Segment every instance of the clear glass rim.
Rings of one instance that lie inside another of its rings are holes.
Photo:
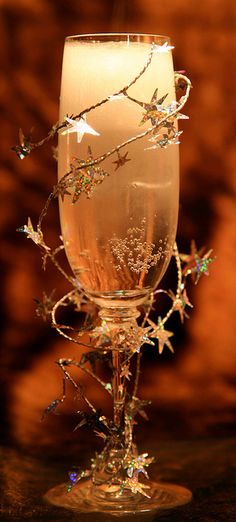
[[[91,33],[87,34],[80,34],[68,36],[65,38],[65,42],[80,40],[90,42],[92,43],[108,41],[120,41],[118,40],[130,42],[131,41],[153,43],[164,45],[162,44],[166,43],[170,46],[170,37],[168,36],[155,34],[145,33]]]

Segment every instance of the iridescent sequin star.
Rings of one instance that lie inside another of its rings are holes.
[[[145,123],[149,120],[151,120],[152,125],[155,126],[161,118],[165,114],[166,110],[163,106],[164,101],[168,95],[169,94],[166,94],[160,98],[158,99],[157,97],[158,89],[156,88],[152,96],[150,103],[143,103],[142,105],[146,112],[145,112],[141,121],[139,125],[143,125]]]
[[[154,345],[153,341],[149,337],[149,333],[151,329],[150,327],[144,328],[135,325],[125,329],[120,328],[116,330],[118,331],[113,331],[113,341],[116,346],[123,350],[124,349],[133,353],[139,352],[143,344],[149,344]]]
[[[143,473],[147,479],[148,478],[149,478],[146,470],[145,467],[148,467],[152,462],[153,464],[154,459],[153,457],[149,458],[147,452],[136,457],[131,458],[129,462],[128,463],[127,470],[127,474],[130,478],[133,477],[135,470],[139,473]]]
[[[98,164],[93,162],[94,160],[90,145],[88,148],[88,156],[86,160],[77,158],[74,158],[73,162],[71,165],[72,176],[69,180],[71,188],[74,188],[74,193],[72,203],[76,203],[83,192],[85,193],[88,198],[90,198],[94,190],[96,185],[100,184],[103,180],[109,174]]]
[[[197,284],[202,274],[209,275],[208,266],[213,262],[215,258],[210,257],[212,252],[211,248],[207,253],[203,255],[205,248],[201,248],[198,252],[195,241],[191,241],[191,250],[190,255],[180,254],[180,258],[185,264],[183,271],[183,275],[186,276],[191,275],[196,285]]]
[[[66,116],[64,120],[67,125],[66,130],[65,128],[62,132],[61,130],[61,135],[64,135],[72,133],[76,133],[77,135],[77,142],[80,143],[85,133],[94,135],[99,136],[99,133],[93,129],[90,125],[87,124],[84,118],[84,117],[78,120],[71,118],[67,117]]]
[[[162,148],[163,149],[167,148],[167,146],[172,145],[178,145],[180,144],[179,137],[182,133],[184,131],[177,131],[173,130],[173,132],[166,133],[160,134],[154,134],[154,135],[149,141],[154,143],[155,144],[151,146],[144,149],[146,150],[150,150],[158,148]]]
[[[148,498],[150,498],[150,495],[147,494],[146,489],[150,489],[150,486],[139,482],[138,480],[138,476],[133,476],[133,477],[126,479],[126,481],[124,483],[124,487],[129,488],[134,494],[139,493],[143,495]]]
[[[154,330],[149,334],[151,338],[155,338],[159,341],[158,342],[159,353],[162,354],[165,345],[167,346],[172,353],[174,353],[174,350],[169,340],[169,338],[173,336],[173,332],[171,332],[167,330],[165,330],[164,325],[160,317],[158,319],[158,325],[157,325],[152,321],[148,318],[148,322]]]
[[[34,230],[33,227],[30,217],[28,219],[27,225],[25,225],[17,229],[18,232],[21,232],[26,234],[27,238],[31,239],[35,244],[39,245],[42,243],[43,237],[42,232],[39,230]]]
[[[174,311],[178,311],[180,316],[180,319],[182,323],[184,322],[184,318],[190,318],[185,309],[187,305],[192,308],[193,308],[193,306],[189,300],[189,299],[187,295],[186,289],[184,288],[180,295],[180,296],[177,300],[175,294],[170,289],[168,293],[174,302],[175,301]]]
[[[91,338],[95,338],[97,340],[96,345],[101,345],[106,344],[111,342],[111,340],[112,332],[110,327],[106,320],[102,320],[100,325],[95,327],[89,334]]]

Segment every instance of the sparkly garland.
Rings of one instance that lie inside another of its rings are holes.
[[[19,158],[24,159],[36,148],[47,142],[59,132],[63,134],[76,132],[79,143],[85,134],[99,135],[85,120],[86,115],[97,108],[118,98],[125,97],[132,102],[141,106],[144,111],[140,126],[147,122],[152,124],[147,130],[134,136],[95,159],[89,146],[87,159],[75,158],[70,166],[70,170],[59,181],[49,196],[39,218],[38,224],[35,230],[29,217],[28,224],[18,228],[41,249],[44,270],[49,259],[72,286],[73,289],[56,302],[54,298],[54,291],[48,296],[44,293],[41,301],[36,300],[36,314],[44,319],[51,318],[51,323],[58,333],[71,342],[91,350],[82,354],[80,360],[61,358],[56,362],[63,373],[61,396],[53,400],[43,412],[42,419],[53,413],[66,399],[67,385],[73,386],[75,398],[85,403],[89,408],[89,412],[75,411],[79,418],[75,430],[86,426],[92,428],[95,434],[104,440],[104,450],[93,459],[89,470],[72,470],[69,474],[68,492],[82,479],[90,477],[95,484],[99,474],[106,472],[105,484],[118,486],[117,496],[122,495],[125,489],[148,497],[149,486],[139,481],[140,474],[148,478],[146,468],[155,460],[146,453],[139,455],[133,441],[133,429],[138,414],[147,420],[145,407],[150,403],[137,397],[140,374],[140,368],[143,345],[148,344],[155,346],[154,340],[158,341],[158,350],[161,355],[165,347],[174,352],[170,339],[174,334],[165,328],[165,324],[174,312],[178,312],[182,323],[188,316],[186,309],[193,306],[188,299],[186,286],[189,275],[197,284],[202,274],[208,275],[208,266],[212,262],[211,251],[198,250],[193,240],[191,244],[191,251],[189,255],[179,254],[176,243],[173,249],[177,273],[177,285],[176,292],[158,289],[151,294],[148,301],[143,307],[143,318],[140,326],[133,320],[126,329],[120,325],[111,327],[107,321],[103,319],[94,328],[94,320],[96,316],[96,307],[87,297],[77,279],[67,274],[58,260],[58,256],[64,248],[63,244],[52,250],[45,242],[42,230],[42,223],[47,214],[50,203],[56,197],[71,197],[73,205],[77,203],[82,191],[90,198],[93,192],[109,173],[105,171],[101,165],[105,159],[113,155],[117,158],[113,161],[115,172],[130,160],[127,149],[122,155],[121,150],[138,140],[148,137],[152,145],[147,149],[162,148],[178,143],[181,132],[176,129],[176,120],[189,118],[180,112],[188,99],[191,86],[189,79],[180,72],[175,74],[176,85],[181,93],[179,101],[174,101],[166,106],[162,106],[168,94],[160,98],[156,88],[150,102],[143,103],[131,97],[128,92],[129,88],[136,83],[145,72],[151,63],[154,53],[167,52],[172,48],[166,44],[161,46],[153,44],[145,64],[139,74],[125,87],[75,116],[66,116],[63,122],[55,124],[43,140],[33,143],[31,134],[25,137],[20,128],[19,135],[19,144],[13,148]],[[119,417],[122,412],[122,425],[106,417],[101,410],[97,410],[86,395],[83,386],[71,376],[70,367],[81,369],[102,386],[107,393],[115,402],[115,394],[119,393]],[[85,325],[78,330],[68,325],[57,323],[58,310],[72,305],[75,311],[86,311]],[[150,317],[155,297],[159,293],[167,294],[171,302],[169,310],[164,317],[159,317],[155,323]],[[110,371],[111,381],[105,382],[97,375],[96,367],[99,361],[106,365]],[[120,373],[118,377],[115,362],[116,356],[120,357]],[[121,456],[110,456],[113,448],[119,448]],[[133,384],[131,380],[131,363],[135,366]],[[123,355],[119,356],[120,351],[121,345]],[[58,154],[54,148],[54,158]],[[83,343],[85,337],[90,340]]]

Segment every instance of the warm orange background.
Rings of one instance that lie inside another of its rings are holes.
[[[1,60],[0,77],[1,123],[0,157],[1,165],[1,208],[0,223],[2,236],[1,257],[1,315],[3,327],[1,400],[7,435],[24,444],[40,443],[50,444],[50,436],[62,438],[63,423],[68,437],[75,418],[67,424],[63,418],[53,417],[43,424],[39,422],[42,409],[60,393],[60,374],[53,361],[60,357],[75,357],[76,350],[61,339],[35,315],[33,298],[41,298],[43,289],[49,292],[57,286],[59,296],[67,288],[51,269],[43,274],[37,247],[14,230],[30,216],[35,224],[44,202],[56,178],[56,165],[51,156],[50,146],[41,149],[22,162],[9,150],[17,141],[17,133],[20,125],[26,133],[35,126],[35,139],[42,137],[57,119],[61,63],[64,37],[71,34],[106,31],[149,32],[170,35],[175,46],[174,57],[176,69],[185,69],[192,80],[194,87],[186,110],[191,120],[183,123],[184,129],[181,150],[181,199],[179,233],[179,242],[183,250],[188,250],[191,239],[195,238],[198,245],[212,247],[217,257],[209,278],[203,276],[198,286],[192,287],[189,293],[194,307],[190,320],[185,322],[184,328],[179,327],[175,342],[176,354],[159,356],[149,348],[146,356],[141,388],[142,395],[153,400],[155,409],[160,411],[159,436],[225,435],[233,432],[236,391],[235,367],[236,359],[235,327],[236,257],[235,215],[236,163],[235,127],[236,115],[236,3],[232,0],[164,0],[134,0],[115,2],[107,0],[0,0],[0,54]],[[48,233],[53,240],[58,226],[56,204],[48,218]],[[92,399],[97,391],[87,382],[88,394]],[[102,398],[102,408],[108,409]]]

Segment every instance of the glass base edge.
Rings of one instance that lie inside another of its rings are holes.
[[[107,500],[99,499],[94,495],[93,486],[89,480],[78,483],[69,493],[66,483],[58,485],[49,490],[44,496],[45,500],[51,504],[79,512],[88,513],[94,512],[110,514],[116,516],[121,516],[125,514],[147,513],[160,511],[174,508],[190,502],[192,498],[192,494],[190,490],[176,484],[148,482],[150,489],[146,490],[150,498],[148,498],[140,494],[136,494],[133,498],[132,503],[123,501],[122,497]]]

